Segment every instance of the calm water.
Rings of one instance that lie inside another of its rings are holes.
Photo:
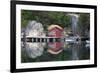
[[[72,43],[64,42],[56,42],[48,43],[44,43],[40,42],[42,43],[30,42],[26,42],[23,47],[23,45],[22,44],[21,51],[22,49],[21,54],[21,62],[23,63],[27,62],[25,63],[30,62],[40,62],[55,61],[61,61],[76,60],[85,60],[90,59],[90,49],[89,44],[88,44],[85,42],[76,42]]]
[[[54,25],[49,26],[49,27],[54,26],[55,26],[53,30],[52,31],[48,29],[46,33],[45,30],[43,26],[44,25],[35,21],[31,21],[27,26],[25,30],[24,28],[25,33],[24,31],[25,34],[20,34],[23,36],[20,38],[26,38],[26,37],[30,39],[23,41],[22,40],[21,47],[21,61],[22,63],[35,62],[39,62],[56,61],[61,61],[78,60],[85,60],[90,59],[90,50],[89,43],[88,43],[85,41],[90,39],[86,39],[82,41],[77,41],[73,40],[76,38],[74,36],[76,36],[78,37],[77,38],[81,38],[79,37],[77,35],[78,32],[77,27],[78,20],[78,16],[72,14],[71,16],[72,18],[72,34],[74,35],[72,36],[66,37],[67,34],[62,35],[64,31],[62,27],[61,27],[57,25],[56,26]],[[39,37],[44,38],[42,37],[47,38],[59,38],[57,39],[46,40],[42,39],[40,40]],[[29,38],[34,38],[35,36],[37,39],[31,39]],[[59,27],[61,28],[59,30],[58,26]],[[88,37],[83,37],[86,38]],[[63,38],[65,39],[62,39]]]

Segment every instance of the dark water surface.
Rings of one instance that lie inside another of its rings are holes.
[[[33,42],[34,43],[26,42],[28,43],[24,44],[28,46],[21,47],[21,61],[22,63],[35,62],[40,62],[55,61],[63,61],[78,60],[86,60],[90,59],[90,47],[86,45],[89,45],[85,43],[87,42],[70,43],[64,42],[63,43],[59,42],[57,45],[57,42],[55,46],[54,44],[56,43],[41,43],[43,42],[39,43]],[[52,49],[52,52],[47,51],[50,50],[51,50]],[[52,46],[53,48],[51,48]]]

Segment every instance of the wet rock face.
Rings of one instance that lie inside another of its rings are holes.
[[[25,34],[26,32],[26,37],[44,37],[45,35],[43,25],[40,23],[35,22],[37,21],[30,21],[27,27],[26,28]]]
[[[45,37],[44,29],[43,28],[42,24],[35,21],[30,21],[25,30],[25,35],[26,39],[28,37]],[[42,54],[44,50],[44,43],[39,43],[29,42],[25,42],[25,46],[24,44],[25,48],[25,51],[27,55],[31,58],[35,58],[42,55]]]

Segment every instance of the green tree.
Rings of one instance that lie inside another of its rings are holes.
[[[78,27],[80,35],[82,36],[86,36],[86,31],[88,33],[90,29],[90,14],[86,13],[82,13],[81,15],[80,13],[79,20]]]
[[[21,13],[21,19],[22,27],[26,27],[26,25],[27,25],[29,21],[33,20],[37,20],[35,21],[39,22],[43,24],[45,29],[50,25],[52,24],[56,24],[62,27],[69,27],[71,25],[70,21],[70,17],[69,16],[65,16],[67,15],[63,12],[59,12],[49,11],[38,11],[26,10],[22,10]]]

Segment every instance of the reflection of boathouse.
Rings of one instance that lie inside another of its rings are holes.
[[[63,28],[57,25],[52,25],[48,27],[48,35],[49,37],[62,38],[63,36]],[[48,45],[50,48],[49,47],[48,52],[52,54],[56,54],[60,53],[63,49],[62,50],[63,44],[62,42],[54,42],[50,43],[49,41]]]

